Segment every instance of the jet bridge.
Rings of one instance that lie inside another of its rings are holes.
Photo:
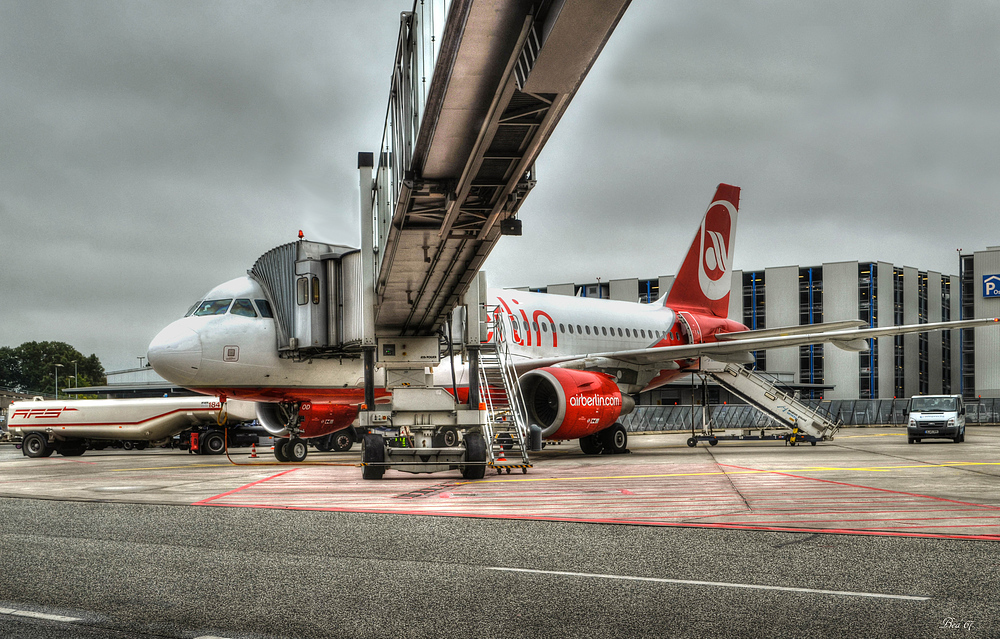
[[[536,180],[534,162],[626,9],[630,0],[460,0],[424,2],[418,0],[410,12],[402,14],[385,127],[373,187],[373,225],[375,321],[380,335],[430,335],[446,321],[501,235],[521,233],[517,213]]]
[[[362,202],[361,297],[367,409],[358,416],[365,434],[363,450],[364,478],[380,478],[387,467],[421,473],[458,467],[466,478],[481,478],[487,467],[528,470],[524,429],[497,417],[516,404],[517,383],[501,376],[506,390],[491,393],[488,373],[501,371],[502,363],[486,348],[488,362],[479,361],[484,339],[486,280],[476,275],[501,235],[520,235],[518,211],[536,181],[534,162],[629,4],[629,0],[415,0],[412,11],[402,14],[386,119],[377,162],[372,154],[359,154]],[[470,370],[468,404],[463,405],[426,382],[425,367],[437,365],[439,332],[464,302],[466,322],[462,345]],[[390,406],[374,407],[374,372],[376,353],[393,396]],[[522,454],[514,463],[503,457],[515,441]],[[481,366],[487,388],[480,389]]]

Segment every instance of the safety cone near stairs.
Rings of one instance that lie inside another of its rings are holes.
[[[505,462],[507,461],[505,457],[503,446],[501,444],[499,452],[499,456],[497,457],[496,461],[500,461]]]
[[[256,451],[255,443],[251,443],[251,453],[248,458],[258,458]]]

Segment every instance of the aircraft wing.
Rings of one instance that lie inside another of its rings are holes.
[[[568,355],[564,357],[515,361],[515,368],[519,374],[532,369],[549,366],[565,366],[578,363],[583,369],[588,367],[586,360],[615,360],[630,364],[641,365],[666,364],[680,360],[694,359],[704,356],[722,361],[744,361],[750,351],[815,344],[828,343],[849,351],[863,351],[868,349],[866,340],[871,338],[991,325],[1000,323],[1000,318],[966,320],[874,328],[838,328],[856,321],[790,327],[783,329],[767,329],[727,334],[715,342],[596,353],[583,355]],[[802,329],[814,329],[808,333]]]

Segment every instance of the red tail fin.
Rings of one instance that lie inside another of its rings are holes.
[[[671,288],[665,304],[671,308],[707,312],[718,317],[728,317],[732,258],[734,249],[740,188],[725,184],[720,184]]]

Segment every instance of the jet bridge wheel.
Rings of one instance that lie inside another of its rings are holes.
[[[369,433],[364,435],[362,445],[362,461],[366,464],[363,468],[362,474],[364,479],[381,479],[385,471],[385,467],[380,465],[367,465],[370,464],[379,464],[384,463],[385,457],[385,446],[383,436]]]
[[[476,433],[466,434],[464,439],[466,446],[466,461],[471,464],[461,466],[461,470],[463,478],[468,479],[484,479],[486,468],[485,464],[487,456],[485,439],[482,434]],[[509,475],[510,470],[508,467],[507,471]]]
[[[53,448],[49,446],[46,436],[36,432],[27,434],[22,441],[22,452],[25,456],[33,458],[49,457],[54,452]]]

